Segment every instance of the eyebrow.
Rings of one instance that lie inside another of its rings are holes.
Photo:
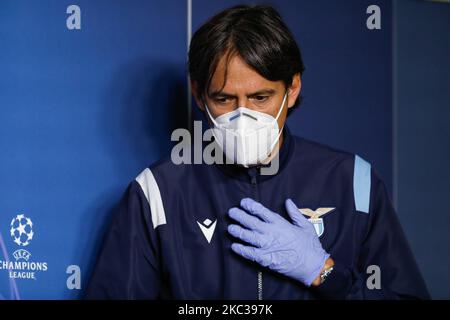
[[[262,89],[247,95],[247,97],[251,97],[261,95],[272,95],[276,93],[276,90],[274,89],[269,88],[265,88],[263,89]],[[211,99],[219,97],[236,98],[236,96],[232,94],[222,91],[215,91],[211,93],[210,92],[209,96]]]

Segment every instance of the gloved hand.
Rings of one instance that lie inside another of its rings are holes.
[[[330,255],[323,249],[313,226],[300,212],[291,199],[286,200],[285,205],[293,224],[282,217],[266,208],[261,204],[249,198],[241,199],[240,205],[244,210],[237,208],[231,208],[228,213],[231,218],[237,221],[244,227],[234,224],[228,225],[228,231],[231,235],[244,241],[252,246],[248,246],[237,243],[232,244],[232,250],[238,254],[273,270],[297,280],[308,286],[318,277],[327,260]]]

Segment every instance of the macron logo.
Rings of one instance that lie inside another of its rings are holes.
[[[217,219],[213,222],[209,219],[206,219],[201,223],[197,221],[197,223],[199,226],[208,243],[210,243],[215,230]]]

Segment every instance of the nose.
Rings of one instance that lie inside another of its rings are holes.
[[[237,101],[237,105],[236,108],[242,107],[249,108],[250,108],[250,104],[248,98],[244,96],[245,97],[239,97]]]

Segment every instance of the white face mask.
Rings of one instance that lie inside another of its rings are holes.
[[[207,105],[205,105],[208,114],[211,120],[214,125],[213,132],[216,142],[223,151],[227,159],[233,163],[247,167],[260,164],[267,160],[278,141],[283,129],[278,127],[278,119],[284,107],[287,95],[286,92],[277,115],[275,118],[268,114],[256,111],[243,107],[239,107],[214,119],[210,113]]]

